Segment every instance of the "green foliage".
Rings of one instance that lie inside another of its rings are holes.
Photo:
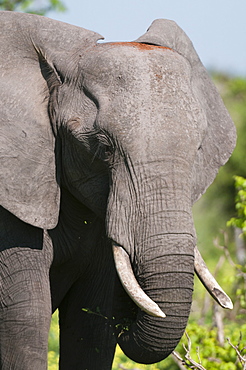
[[[240,78],[232,78],[222,75],[214,75],[214,81],[218,88],[221,94],[225,104],[236,126],[237,132],[237,145],[229,161],[220,171],[213,185],[213,190],[210,195],[218,196],[226,202],[223,205],[223,209],[226,213],[227,220],[234,213],[234,189],[233,176],[237,175],[246,177],[246,167],[243,159],[246,155],[246,149],[245,145],[246,139],[246,103],[245,105],[246,97],[246,79]]]
[[[207,370],[241,370],[242,366],[238,360],[237,354],[234,348],[230,344],[228,340],[226,340],[223,346],[218,342],[217,335],[217,329],[195,323],[190,323],[187,328],[187,333],[191,342],[190,353],[191,358],[202,365]],[[234,324],[227,324],[224,333],[226,338],[230,338],[230,342],[236,346],[239,342],[239,350],[242,351],[242,355],[246,355],[246,352],[244,348],[246,339],[246,325],[238,326]],[[184,347],[188,348],[187,337],[184,335],[177,349],[180,355],[185,359],[186,351]]]
[[[207,370],[242,370],[242,366],[238,358],[237,351],[232,346],[237,347],[242,356],[246,355],[245,343],[246,341],[246,325],[240,326],[232,323],[227,325],[224,331],[225,337],[228,338],[222,346],[217,339],[217,329],[206,325],[200,325],[194,322],[188,325],[187,328],[186,333],[181,340],[176,350],[179,355],[184,359],[188,351],[190,358],[195,361],[184,360],[183,367],[189,369],[189,368],[196,369],[194,362],[202,365]],[[179,365],[174,360],[172,355],[163,361],[156,364],[146,365],[137,364],[126,357],[117,345],[113,366],[112,369],[117,370],[120,368],[125,369],[152,370],[176,370],[180,369]]]
[[[177,370],[178,368],[170,356],[165,360],[156,364],[149,365],[137,364],[131,360],[126,357],[121,350],[119,346],[117,346],[113,364],[112,369],[113,370],[124,369],[129,370],[127,369],[148,370]]]
[[[220,74],[214,74],[212,77],[236,126],[237,132],[237,145],[229,161],[222,167],[213,183],[199,201],[194,205],[194,217],[198,238],[198,244],[206,260],[214,253],[213,239],[218,236],[218,229],[224,229],[228,219],[235,215],[235,208],[234,204],[235,192],[233,177],[237,175],[246,178],[246,169],[244,157],[246,159],[246,107],[246,79],[237,77],[235,78]],[[215,257],[218,257],[218,252],[216,252]]]
[[[56,311],[53,315],[52,317],[50,329],[48,345],[49,350],[48,353],[48,369],[51,370],[57,370],[58,368],[59,354],[59,337],[58,316],[58,311]]]
[[[234,348],[226,340],[224,345],[220,345],[217,339],[217,329],[208,325],[200,325],[192,321],[187,327],[187,333],[191,342],[190,356],[196,361],[201,362],[206,370],[240,370],[243,368],[237,358],[237,354]],[[120,365],[122,369],[156,370],[178,370],[179,366],[176,364],[171,356],[159,363],[150,365],[145,365],[137,364],[126,357],[117,345],[112,370],[118,370]],[[49,370],[57,370],[59,357],[58,342],[57,314],[54,314],[52,321],[49,342],[48,367]],[[244,347],[246,342],[246,325],[238,325],[234,323],[228,323],[225,328],[225,334],[235,346],[239,343],[238,347],[241,352],[242,350],[242,356],[246,354]],[[184,335],[180,343],[177,348],[177,351],[184,359],[186,354],[184,347],[188,348],[187,337]]]
[[[236,195],[235,202],[235,206],[237,213],[237,217],[234,217],[230,219],[227,224],[229,226],[233,226],[242,229],[243,236],[246,237],[246,179],[242,177],[238,176],[234,176],[235,181]]]
[[[61,0],[43,0],[40,5],[40,1],[36,0],[0,0],[0,10],[17,11],[21,11],[35,14],[44,15],[51,11],[63,12],[67,9]]]

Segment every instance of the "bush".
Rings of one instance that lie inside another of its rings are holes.
[[[245,356],[245,364],[246,362],[246,351],[243,343],[246,343],[246,325],[239,326],[233,323],[231,324],[227,324],[224,330],[224,334],[228,338],[222,346],[218,340],[218,332],[216,328],[212,327],[197,325],[197,323],[192,323],[188,325],[187,330],[188,337],[184,336],[177,348],[178,354],[184,359],[187,353],[195,361],[203,366],[207,370],[242,370],[243,368],[238,356],[236,348],[238,345],[238,350],[241,356]],[[186,367],[190,369],[189,365],[193,365],[190,361],[186,360],[187,364]],[[195,369],[200,367],[192,367]]]
[[[56,370],[58,369],[59,355],[59,337],[58,316],[58,311],[56,311],[53,315],[52,317],[50,329],[48,345],[49,349],[48,354],[48,369],[51,370]]]
[[[234,217],[230,219],[227,224],[229,226],[233,226],[242,229],[242,235],[245,239],[246,237],[246,179],[242,177],[238,176],[234,176],[235,181],[236,195],[235,202],[235,206],[237,213],[237,217]]]

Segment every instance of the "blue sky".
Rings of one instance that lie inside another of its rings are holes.
[[[49,17],[92,30],[97,32],[104,36],[106,41],[130,41],[135,39],[144,33],[153,20],[157,18],[163,18],[175,20],[188,35],[192,41],[204,65],[208,68],[233,74],[246,77],[246,0],[106,0],[102,1],[98,0],[63,0],[67,8],[67,13],[49,13]]]

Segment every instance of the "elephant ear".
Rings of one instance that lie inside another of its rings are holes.
[[[63,82],[63,78],[75,53],[83,52],[83,49],[94,44],[102,37],[94,32],[39,16],[27,14],[10,12],[0,12],[0,22],[1,26],[0,37],[0,159],[0,205],[5,208],[25,222],[41,228],[50,229],[56,226],[59,213],[59,178],[57,167],[60,163],[55,149],[56,145],[55,129],[51,121],[50,107],[56,103],[55,91]]]
[[[218,171],[219,167],[226,163],[230,156],[236,144],[236,134],[235,127],[229,115],[217,90],[200,60],[195,50],[191,41],[181,28],[174,22],[168,20],[160,19],[154,21],[145,34],[136,40],[136,42],[146,43],[168,47],[174,50],[184,57],[189,63],[191,67],[191,86],[194,95],[199,102],[205,114],[207,121],[207,130],[196,157],[193,170],[193,202],[199,199],[213,181]]]

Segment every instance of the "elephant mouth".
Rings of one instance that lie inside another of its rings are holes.
[[[119,245],[113,242],[113,252],[116,269],[122,285],[129,296],[140,309],[150,315],[156,317],[165,318],[166,316],[164,312],[160,308],[141,288],[136,279],[133,272],[129,256],[125,250]],[[224,308],[228,309],[232,309],[233,305],[231,300],[223,290],[212,275],[205,263],[197,247],[195,247],[194,253],[195,259],[194,266],[196,274],[212,297]]]

